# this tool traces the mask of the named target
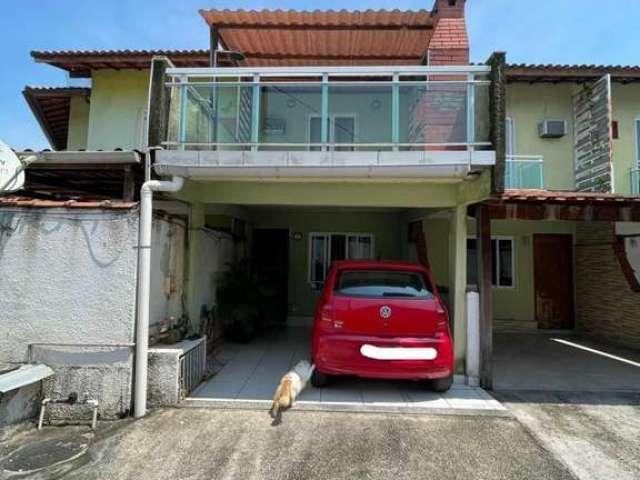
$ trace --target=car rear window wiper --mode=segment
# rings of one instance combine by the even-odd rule
[[[405,297],[409,298],[413,298],[416,297],[415,295],[411,294],[404,293],[390,292],[383,292],[382,296],[383,295],[385,297],[401,297],[405,298]]]

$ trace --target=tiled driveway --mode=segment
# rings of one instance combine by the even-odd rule
[[[215,358],[222,367],[215,376],[195,390],[185,403],[191,406],[215,405],[227,408],[245,408],[249,406],[265,407],[271,400],[275,389],[283,374],[301,359],[309,359],[309,331],[305,329],[288,328],[276,334],[258,339],[247,345],[225,344]],[[447,412],[454,411],[497,413],[504,412],[504,407],[483,390],[462,385],[455,385],[448,393],[440,394],[432,392],[424,385],[414,382],[381,381],[346,377],[336,379],[327,387],[319,389],[309,386],[298,399],[296,409],[331,410],[395,411],[411,409],[417,411],[425,409]]]

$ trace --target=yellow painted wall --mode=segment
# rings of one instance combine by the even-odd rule
[[[555,84],[536,84],[512,83],[507,86],[507,115],[513,118],[515,131],[514,154],[519,155],[544,155],[544,165],[545,187],[551,190],[571,190],[575,189],[574,168],[574,157],[573,106],[572,93],[575,86],[565,83]],[[567,120],[568,134],[558,139],[541,139],[538,134],[538,124],[546,119]]]
[[[312,288],[308,280],[309,234],[313,232],[338,233],[372,233],[375,237],[374,246],[375,258],[383,260],[400,260],[402,255],[401,240],[401,222],[400,215],[392,212],[382,212],[343,210],[306,210],[302,209],[288,210],[261,210],[252,215],[253,228],[279,228],[288,229],[292,234],[298,232],[302,234],[302,240],[290,239],[289,248],[289,315],[294,316],[312,316],[320,292]]]
[[[640,118],[640,84],[622,84],[614,83],[612,87],[613,93],[613,119],[618,121],[619,139],[613,141],[614,184],[616,192],[622,194],[631,194],[630,170],[637,167],[637,152],[635,124],[636,119]]]
[[[142,143],[149,84],[149,72],[133,70],[99,70],[93,72],[92,83],[91,105],[89,119],[88,143],[87,148],[93,150],[98,149],[111,150],[116,148],[129,149],[140,148]]]
[[[533,235],[545,233],[574,234],[575,230],[575,224],[571,222],[558,222],[496,220],[492,222],[492,236],[508,236],[514,238],[515,258],[515,286],[511,288],[493,288],[493,296],[494,318],[527,322],[535,320],[534,303]],[[450,219],[426,219],[423,224],[429,253],[429,259],[435,280],[438,285],[449,285],[449,265],[448,261],[450,240],[449,231]],[[475,235],[475,222],[471,219],[468,224],[470,237]]]
[[[90,98],[75,96],[70,99],[70,106],[69,121],[67,143],[67,150],[78,150],[87,148],[87,141],[89,120],[90,108]]]

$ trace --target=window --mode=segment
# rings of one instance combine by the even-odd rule
[[[310,250],[309,281],[316,286],[320,286],[325,280],[330,266],[333,261],[348,259],[356,260],[360,259],[364,260],[373,258],[374,246],[374,236],[370,234],[330,233],[312,233],[310,236]]]
[[[341,272],[335,287],[335,293],[342,296],[376,298],[404,298],[429,299],[433,297],[431,289],[423,275],[417,272],[377,270],[353,270]]]
[[[332,144],[341,144],[339,143],[351,144],[355,143],[356,133],[356,120],[355,115],[343,114],[338,115],[330,115],[327,121],[328,142]],[[309,143],[321,143],[321,117],[316,115],[309,116]],[[335,146],[334,150],[354,150],[354,146],[340,147]],[[319,150],[321,147],[311,147],[311,150]]]
[[[507,237],[496,237],[491,239],[492,259],[492,286],[500,288],[510,288],[515,286],[514,249],[514,242],[513,238]],[[475,238],[469,238],[467,241],[467,283],[470,285],[477,285],[478,281],[477,262],[477,242]]]

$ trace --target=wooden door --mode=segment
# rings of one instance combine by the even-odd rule
[[[534,236],[534,274],[535,308],[536,320],[540,329],[574,329],[574,296],[573,273],[573,240],[572,235],[540,234]]]

